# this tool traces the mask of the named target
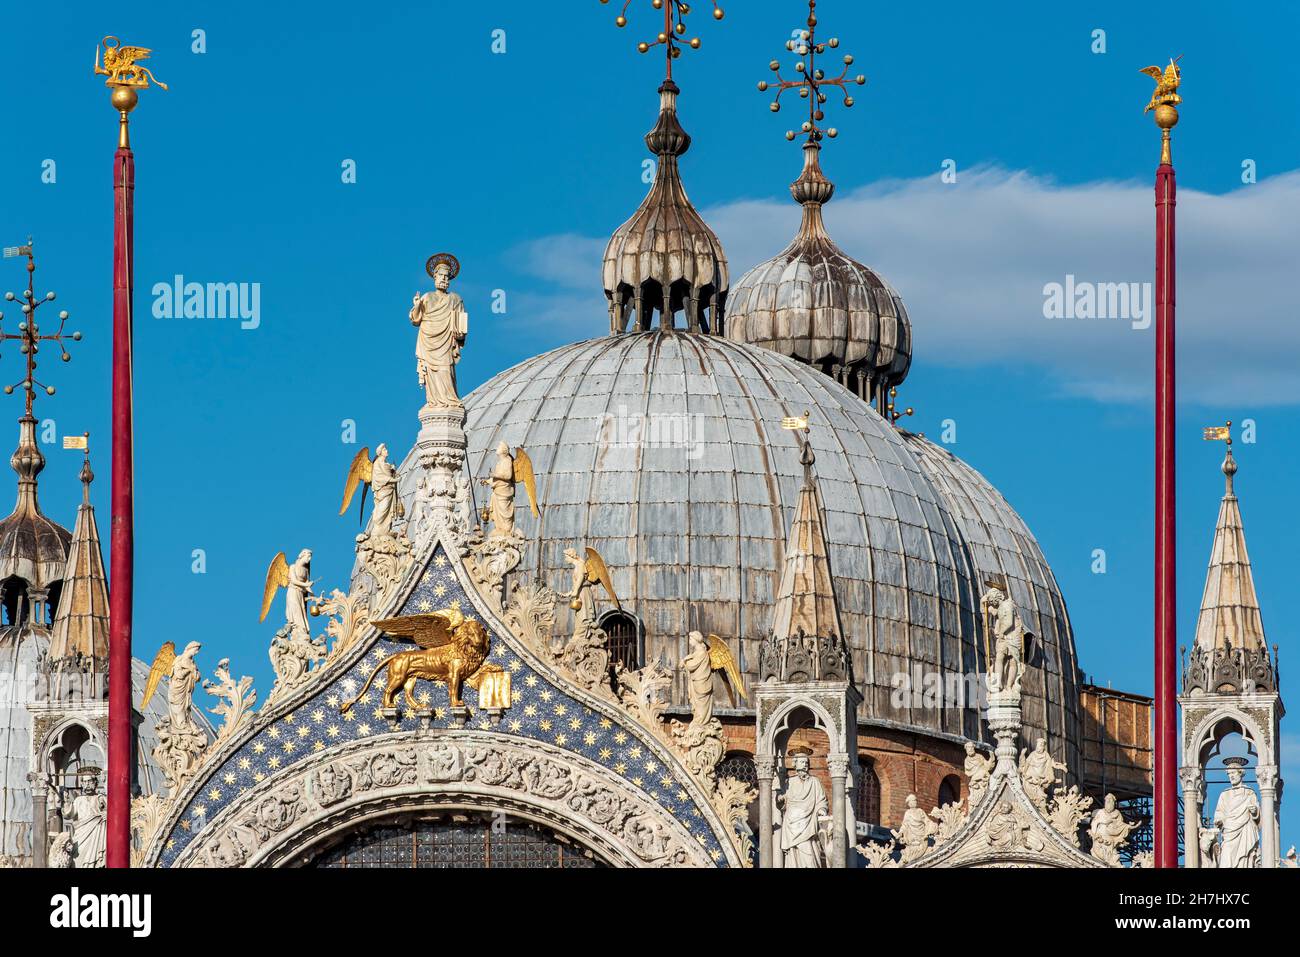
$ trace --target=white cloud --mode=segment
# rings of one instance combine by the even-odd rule
[[[1072,275],[1080,282],[1151,282],[1154,257],[1154,191],[1152,183],[1102,182],[1064,186],[1020,172],[984,167],[962,172],[956,184],[942,184],[937,177],[880,183],[837,195],[825,212],[829,231],[845,251],[876,269],[902,294],[912,319],[917,363],[953,366],[1032,366],[1054,376],[1063,392],[1108,401],[1144,401],[1150,396],[1155,326],[1139,331],[1123,319],[1064,320],[1043,318],[1044,286]],[[1300,403],[1300,324],[1290,280],[1295,269],[1296,222],[1300,220],[1300,170],[1217,196],[1184,187],[1178,194],[1178,366],[1180,397],[1190,403]],[[599,287],[599,262],[605,239],[566,234],[541,238],[515,250],[523,271],[547,278],[556,292],[524,297],[522,314],[585,337],[606,308]],[[739,200],[701,210],[724,242],[735,282],[743,271],[785,246],[797,225],[798,209],[791,200]]]

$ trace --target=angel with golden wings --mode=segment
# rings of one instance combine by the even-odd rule
[[[564,557],[572,566],[572,589],[563,596],[570,599],[570,607],[575,613],[575,633],[595,622],[595,602],[592,590],[596,584],[600,584],[616,607],[621,610],[621,605],[614,589],[611,576],[603,559],[594,548],[588,546],[582,556],[573,548],[565,548]]]
[[[378,537],[393,537],[393,525],[395,520],[403,518],[405,513],[397,488],[397,469],[388,459],[388,451],[385,444],[381,443],[376,447],[374,460],[370,459],[368,446],[360,449],[350,464],[339,514],[344,514],[349,507],[358,485],[362,485],[361,515],[364,516],[364,504],[367,489],[373,490],[372,534]]]
[[[724,640],[714,633],[705,637],[700,631],[691,631],[688,636],[688,654],[682,658],[680,663],[688,678],[688,694],[692,712],[691,725],[704,725],[712,720],[714,700],[714,672],[723,671],[734,707],[736,694],[746,701],[747,697],[740,671],[734,656]]]
[[[496,447],[497,458],[486,483],[492,487],[487,513],[493,525],[489,537],[512,537],[515,532],[514,518],[517,484],[523,484],[528,498],[531,511],[535,518],[540,516],[537,498],[535,475],[531,460],[522,447],[516,448],[512,456],[508,443],[503,441]]]
[[[285,605],[286,629],[290,634],[311,635],[306,604],[308,599],[315,597],[312,591],[315,582],[309,578],[312,555],[311,549],[303,549],[293,564],[289,566],[284,551],[279,552],[273,559],[268,569],[259,621],[265,621],[271,605],[278,589],[282,587],[286,589]]]

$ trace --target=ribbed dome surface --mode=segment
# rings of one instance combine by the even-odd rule
[[[899,674],[935,675],[955,687],[982,667],[982,628],[976,611],[985,570],[1005,570],[1029,624],[1050,646],[1043,675],[1030,675],[1026,724],[1047,731],[1057,754],[1077,703],[1075,653],[1063,602],[1036,544],[1010,507],[973,471],[892,427],[859,399],[806,364],[718,337],[662,331],[586,340],[536,357],[496,376],[467,397],[468,464],[475,477],[486,475],[499,441],[526,448],[537,471],[543,518],[534,521],[520,495],[516,523],[531,538],[520,571],[567,588],[566,545],[596,546],[609,565],[622,605],[646,627],[645,658],[672,666],[682,657],[691,628],[739,640],[741,666],[754,678],[760,641],[770,630],[784,547],[802,475],[797,438],[779,426],[783,416],[812,411],[816,479],[824,506],[827,542],[844,631],[853,649],[855,676],[864,695],[863,716],[924,732],[969,736],[980,733],[976,706],[936,708],[893,695]],[[416,487],[413,457],[401,468],[401,493],[409,501]],[[673,703],[686,704],[684,677],[677,674]],[[570,613],[562,602],[555,632],[571,628]]]

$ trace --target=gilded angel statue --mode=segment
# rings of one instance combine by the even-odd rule
[[[535,518],[540,516],[534,470],[530,457],[522,447],[516,448],[512,456],[508,443],[500,442],[496,451],[497,459],[487,480],[482,483],[491,486],[491,492],[486,514],[492,523],[491,537],[510,537],[515,533],[514,516],[517,485],[522,484],[525,489],[532,514]]]
[[[564,557],[572,566],[572,590],[564,596],[570,599],[570,606],[579,622],[595,622],[595,607],[592,589],[596,584],[600,584],[616,607],[621,610],[621,604],[615,592],[610,574],[604,560],[594,548],[588,546],[581,557],[574,548],[565,548]]]
[[[151,81],[164,90],[168,89],[167,85],[156,79],[148,68],[138,64],[137,61],[147,59],[152,53],[151,49],[138,46],[124,46],[118,38],[110,35],[103,38],[101,45],[103,52],[103,66],[100,65],[100,46],[96,51],[94,74],[107,76],[106,85],[146,88]]]
[[[1182,102],[1182,98],[1177,93],[1181,80],[1181,71],[1177,63],[1181,56],[1170,60],[1169,64],[1162,71],[1160,67],[1152,65],[1139,71],[1152,77],[1156,82],[1156,86],[1150,101],[1143,112],[1149,112],[1161,105],[1169,105],[1176,106]]]
[[[381,443],[376,447],[374,459],[370,458],[368,446],[357,451],[349,467],[339,514],[343,515],[349,507],[358,486],[363,486],[359,518],[363,518],[365,498],[367,489],[373,490],[373,535],[392,537],[394,521],[405,517],[405,509],[398,495],[397,482],[397,468],[388,460],[388,451],[385,444]]]
[[[733,707],[736,693],[745,701],[747,696],[738,664],[726,642],[716,634],[709,634],[706,638],[700,631],[691,631],[688,636],[689,652],[680,662],[688,677],[688,691],[692,712],[692,724],[706,724],[712,719],[714,691],[713,675],[717,670],[724,673]]]

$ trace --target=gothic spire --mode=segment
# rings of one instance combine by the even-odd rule
[[[108,654],[108,589],[94,507],[90,500],[90,485],[94,478],[87,449],[80,476],[83,486],[83,502],[79,507],[63,577],[62,593],[52,629],[49,656],[54,660],[78,655],[91,660],[106,659]]]
[[[1268,653],[1248,555],[1239,503],[1232,483],[1238,468],[1229,443],[1222,468],[1225,478],[1225,492],[1221,502],[1195,636],[1195,646],[1198,651],[1214,651],[1230,647]]]
[[[784,564],[776,598],[773,621],[773,638],[778,642],[798,634],[839,640],[843,637],[826,542],[821,501],[812,469],[815,459],[810,443],[802,439],[801,463],[804,467],[804,480],[799,492],[785,550]]]

